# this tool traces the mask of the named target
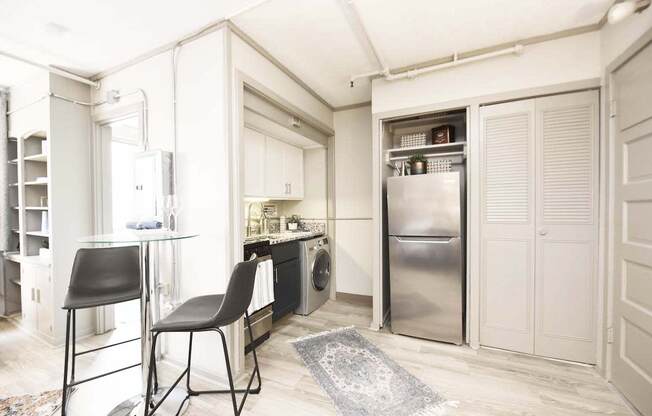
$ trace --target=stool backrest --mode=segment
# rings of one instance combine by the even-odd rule
[[[242,317],[248,308],[252,299],[258,262],[259,261],[255,259],[238,263],[234,268],[225,294],[220,308],[214,318],[215,321],[219,321],[221,325],[226,325],[236,321]]]
[[[138,246],[127,246],[125,247],[85,248],[77,250],[74,262],[69,287],[69,293],[84,295],[97,296],[112,294],[117,296],[121,293],[128,293],[141,288],[141,277],[139,251]]]

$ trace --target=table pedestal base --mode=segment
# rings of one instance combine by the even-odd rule
[[[161,406],[157,410],[155,416],[170,416],[183,415],[187,410],[189,403],[189,397],[186,401],[188,395],[185,389],[177,387],[171,392]],[[144,408],[145,405],[143,396],[137,395],[117,405],[107,416],[141,416],[145,415]],[[158,391],[154,396],[154,401],[158,402],[168,389],[168,387],[160,387]]]

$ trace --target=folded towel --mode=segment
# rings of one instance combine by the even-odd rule
[[[273,287],[274,282],[273,281],[273,264],[272,260],[268,260],[258,263],[256,274],[253,295],[248,311],[250,315],[259,310],[274,302]]]
[[[129,229],[139,230],[152,229],[158,229],[162,228],[162,222],[155,220],[152,220],[148,221],[141,221],[137,222],[133,221],[129,222],[126,223],[126,228]]]

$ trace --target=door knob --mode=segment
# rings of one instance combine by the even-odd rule
[[[543,236],[547,235],[548,231],[544,228],[539,228],[538,233],[539,235]]]

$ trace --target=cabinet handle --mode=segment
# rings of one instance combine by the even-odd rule
[[[274,269],[274,275],[275,283],[278,284],[278,269]]]
[[[36,301],[39,305],[41,302],[40,289],[36,289],[37,301]]]
[[[33,288],[31,288],[31,301],[33,301],[34,303],[35,299],[35,289]]]

